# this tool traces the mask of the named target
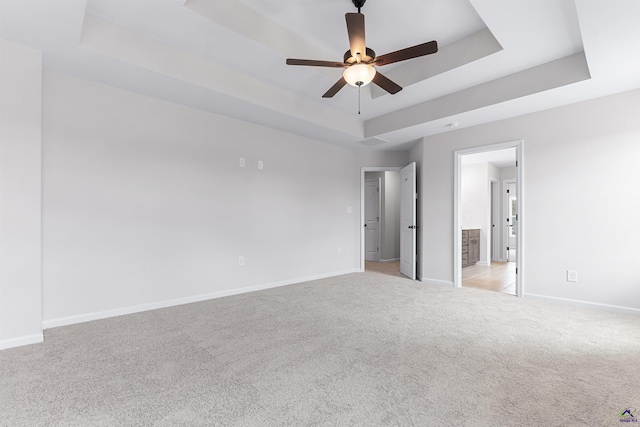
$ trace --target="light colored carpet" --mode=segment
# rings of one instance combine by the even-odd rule
[[[620,425],[620,412],[628,407],[640,408],[640,317],[561,306],[473,289],[438,288],[372,271],[143,313],[53,329],[45,332],[45,343],[0,352],[0,424],[4,426],[112,426],[116,425],[333,426],[415,425],[424,426],[595,426]]]

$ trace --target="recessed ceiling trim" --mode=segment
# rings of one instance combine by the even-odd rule
[[[201,16],[248,38],[280,54],[284,57],[314,57],[331,59],[334,55],[309,42],[305,38],[259,13],[242,2],[235,0],[218,1],[220,0],[187,0],[184,7]],[[328,70],[319,68],[317,71],[333,79],[336,74]]]
[[[436,54],[414,59],[384,73],[390,78],[401,86],[406,87],[480,59],[501,51],[502,47],[493,35],[489,29],[485,28],[446,46],[440,48]],[[372,87],[372,98],[383,96],[386,92],[376,87]]]
[[[365,137],[369,138],[440,119],[497,104],[590,79],[590,75],[584,51],[570,56],[553,61],[445,96],[372,119],[365,123]]]
[[[349,116],[323,105],[318,101],[297,96],[290,92],[273,86],[220,65],[211,62],[138,33],[119,26],[89,14],[85,16],[81,43],[81,47],[129,64],[149,70],[269,109],[337,131],[359,139],[363,138],[363,122],[353,116]]]

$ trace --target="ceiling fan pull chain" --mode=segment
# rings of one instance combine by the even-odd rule
[[[358,113],[360,116],[361,112],[361,92],[360,94],[361,89],[361,85],[359,85],[358,88]]]

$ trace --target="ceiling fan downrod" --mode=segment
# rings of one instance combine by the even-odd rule
[[[363,7],[366,2],[366,0],[352,0],[352,1],[354,5],[358,10],[358,13],[361,13],[361,7]]]

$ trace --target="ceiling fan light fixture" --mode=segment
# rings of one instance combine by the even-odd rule
[[[358,63],[350,66],[344,70],[343,76],[347,83],[352,86],[357,87],[365,86],[370,83],[374,78],[376,74],[376,71],[373,66],[366,64],[362,63]]]

